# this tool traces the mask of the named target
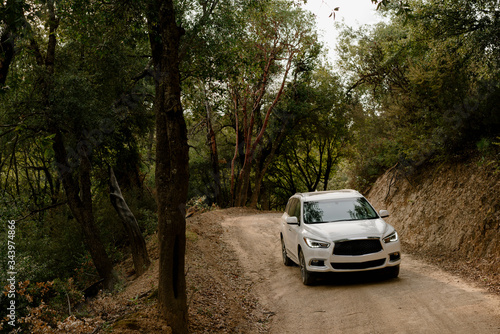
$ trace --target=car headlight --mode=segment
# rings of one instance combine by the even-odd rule
[[[398,241],[398,235],[396,231],[393,232],[387,236],[383,238],[384,243],[388,243]]]
[[[330,243],[305,237],[303,238],[306,244],[311,248],[328,248],[330,245]]]

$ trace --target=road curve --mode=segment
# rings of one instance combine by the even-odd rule
[[[233,247],[248,280],[252,282],[254,290],[263,306],[270,311],[270,333],[345,333],[349,334],[400,333],[436,333],[443,334],[450,333],[479,334],[500,333],[500,298],[464,282],[459,278],[442,271],[436,267],[417,260],[408,255],[404,255],[399,278],[387,280],[380,276],[369,273],[350,275],[334,275],[325,277],[315,286],[304,286],[300,281],[299,267],[286,267],[282,264],[279,237],[279,214],[267,213],[240,217],[228,217],[222,223],[224,232],[223,239]]]

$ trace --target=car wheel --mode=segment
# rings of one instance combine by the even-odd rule
[[[288,257],[285,244],[283,238],[281,238],[282,256],[284,265],[287,266],[291,266],[293,265],[293,261]]]
[[[401,265],[397,265],[395,266],[387,267],[385,268],[387,277],[390,278],[396,278],[399,276],[400,266]]]
[[[305,259],[301,250],[299,253],[299,255],[300,269],[302,281],[304,285],[310,285],[314,283],[313,273],[309,272],[306,267]]]

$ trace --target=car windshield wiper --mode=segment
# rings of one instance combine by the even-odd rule
[[[360,219],[341,219],[337,220],[333,220],[329,222],[336,222],[349,221],[362,220]]]
[[[365,220],[372,219],[376,219],[377,217],[370,217],[366,218],[356,218],[346,219],[332,220],[327,222],[341,222],[354,221]]]
[[[343,222],[352,221],[367,220],[372,219],[376,219],[379,217],[369,217],[365,218],[360,218],[342,219],[334,220],[322,221],[318,221],[306,222],[306,224],[321,224],[326,223]]]
[[[358,220],[356,219],[343,219],[339,220],[335,220],[323,221],[318,221],[306,222],[306,224],[320,224],[327,223],[338,222],[345,221]]]

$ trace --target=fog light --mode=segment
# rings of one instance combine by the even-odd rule
[[[313,266],[324,266],[324,260],[320,260],[314,259],[312,261],[311,259],[310,265]]]
[[[390,259],[390,263],[391,262],[397,261],[401,259],[401,256],[399,252],[397,252],[389,254]]]

